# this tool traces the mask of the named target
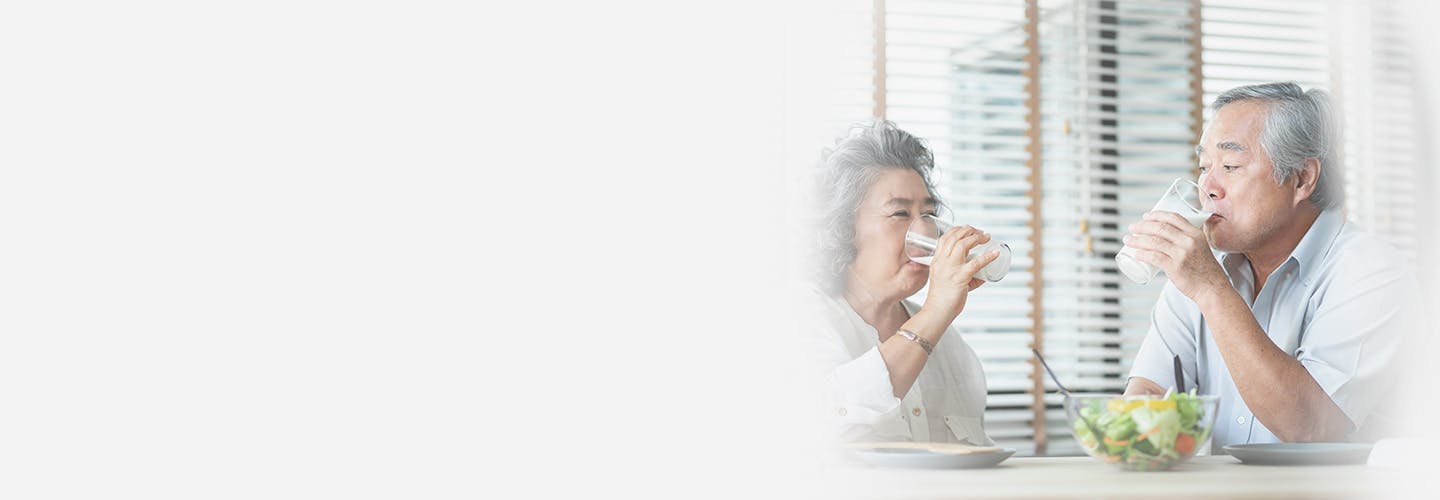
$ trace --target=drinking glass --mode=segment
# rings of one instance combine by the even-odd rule
[[[906,234],[905,241],[906,255],[913,261],[927,266],[931,265],[939,239],[955,226],[935,216],[926,214],[912,222]],[[966,260],[977,258],[989,251],[997,249],[1001,252],[997,258],[976,273],[975,277],[990,282],[998,282],[1008,274],[1011,262],[1011,250],[1008,245],[993,237],[989,242],[976,246],[970,250]]]
[[[1205,221],[1213,214],[1213,210],[1205,209],[1198,185],[1184,178],[1176,178],[1152,209],[1156,211],[1162,210],[1177,213],[1194,227],[1203,228]],[[1122,247],[1115,259],[1121,272],[1129,279],[1140,284],[1147,284],[1158,275],[1161,270],[1155,266],[1141,261],[1135,258],[1135,250],[1127,245]]]

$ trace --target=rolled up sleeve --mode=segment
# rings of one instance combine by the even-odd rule
[[[895,397],[888,369],[872,336],[861,335],[841,304],[818,293],[808,294],[810,327],[803,329],[809,334],[808,343],[812,364],[807,371],[818,399],[818,416],[830,439],[840,442],[880,440],[911,440],[912,435],[901,400]]]
[[[907,440],[912,437],[900,399],[894,397],[887,367],[877,347],[868,351],[858,358],[835,367],[830,376],[826,389],[828,405],[832,410],[832,424],[834,437],[843,441],[878,439],[889,440]]]

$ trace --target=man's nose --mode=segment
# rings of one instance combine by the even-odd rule
[[[1222,188],[1216,180],[1214,176],[1206,175],[1202,174],[1199,184],[1202,195],[1212,200],[1222,198],[1224,193]]]

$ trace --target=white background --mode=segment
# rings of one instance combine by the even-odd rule
[[[783,292],[794,264],[799,174],[823,145],[811,123],[824,28],[808,16],[809,2],[248,2],[219,6],[150,2],[29,2],[0,8],[0,459],[0,496],[10,498],[468,497],[495,495],[793,497],[812,486],[804,396],[794,378]],[[1440,103],[1432,92],[1429,117],[1440,116]]]
[[[785,8],[764,2],[235,2],[223,5],[153,2],[15,2],[0,9],[0,457],[0,496],[11,498],[481,497],[498,493],[533,495],[731,496],[789,476],[791,402],[801,396],[781,376],[781,292],[787,248],[781,228],[793,210],[785,178]]]

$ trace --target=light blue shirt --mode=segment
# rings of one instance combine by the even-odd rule
[[[1402,350],[1417,325],[1413,319],[1419,311],[1419,284],[1395,248],[1346,224],[1338,210],[1323,211],[1290,255],[1270,276],[1251,302],[1255,283],[1248,259],[1240,253],[1216,254],[1232,285],[1250,307],[1258,324],[1275,344],[1298,360],[1353,423],[1350,440],[1374,440],[1394,417],[1385,412],[1391,389],[1396,385]],[[1174,385],[1172,355],[1180,356],[1187,388],[1198,387],[1201,394],[1220,395],[1212,452],[1219,452],[1224,445],[1280,442],[1251,412],[1238,391],[1199,307],[1168,282],[1152,312],[1151,325],[1129,375],[1147,378],[1165,387]]]

